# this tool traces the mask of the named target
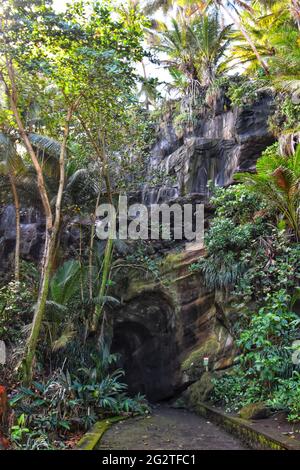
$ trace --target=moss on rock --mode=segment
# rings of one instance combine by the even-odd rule
[[[254,403],[244,406],[239,412],[239,416],[243,419],[249,420],[254,419],[264,419],[269,417],[271,413],[271,412],[270,408],[260,401],[259,403]]]
[[[214,386],[212,380],[214,376],[211,372],[205,372],[200,379],[191,385],[187,390],[185,396],[187,400],[189,405],[193,407],[200,403],[208,400]]]
[[[189,370],[192,366],[199,365],[203,366],[202,362],[204,357],[207,356],[213,355],[217,352],[219,348],[219,344],[215,336],[211,336],[213,337],[210,337],[203,343],[201,347],[197,349],[192,351],[182,364],[182,370],[185,371]]]

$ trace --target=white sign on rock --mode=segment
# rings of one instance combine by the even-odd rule
[[[4,365],[6,362],[6,347],[4,341],[1,341],[0,339],[0,365]]]

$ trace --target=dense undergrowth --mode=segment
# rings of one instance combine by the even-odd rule
[[[281,211],[287,201],[291,214],[299,209],[299,189],[291,190],[293,178],[299,182],[300,167],[299,148],[295,155],[292,174],[286,173],[289,178],[283,186],[284,178],[277,180],[272,167],[262,175],[262,167],[259,163],[268,156],[268,164],[273,159],[279,162],[281,158],[276,145],[268,149],[258,162],[259,174],[251,176],[245,183],[226,189],[216,189],[212,201],[215,207],[215,216],[206,237],[207,256],[191,266],[190,270],[199,270],[203,273],[206,284],[211,288],[224,290],[230,298],[234,298],[234,310],[239,313],[239,318],[231,327],[239,353],[232,368],[214,381],[214,389],[212,399],[217,403],[225,405],[228,410],[236,410],[251,403],[264,402],[275,410],[284,410],[288,412],[288,419],[292,421],[300,420],[300,376],[299,355],[300,323],[300,246],[297,237],[297,227],[287,224],[288,212]],[[264,192],[262,185],[269,185]],[[260,176],[259,185],[255,183]]]
[[[70,260],[63,265],[52,278],[51,287],[52,296],[47,305],[47,312],[42,332],[43,342],[39,348],[36,366],[36,379],[29,388],[19,383],[20,372],[19,366],[27,332],[27,325],[32,319],[32,306],[35,301],[37,282],[34,266],[22,262],[22,269],[26,274],[22,283],[11,282],[1,289],[0,316],[1,337],[5,340],[10,356],[9,364],[0,367],[1,378],[11,391],[9,399],[10,413],[10,440],[13,448],[22,449],[49,449],[73,447],[82,433],[88,429],[98,420],[105,417],[126,414],[142,414],[150,412],[144,396],[130,397],[127,392],[127,385],[124,381],[124,371],[118,367],[118,355],[111,354],[104,342],[99,348],[94,339],[86,339],[86,322],[94,303],[82,301],[78,281],[78,266],[75,260]]]

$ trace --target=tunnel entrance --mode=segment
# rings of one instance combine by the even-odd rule
[[[155,402],[170,398],[175,392],[179,369],[177,355],[175,320],[173,309],[165,299],[154,293],[135,299],[127,304],[115,318],[113,328],[113,335],[111,351],[121,355],[119,364],[125,371],[125,380],[128,385],[129,393],[134,394],[140,393],[146,395],[149,401]]]

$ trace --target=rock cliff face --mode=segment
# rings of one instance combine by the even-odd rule
[[[30,261],[37,262],[41,259],[43,249],[45,225],[44,218],[39,210],[31,208],[27,208],[20,211],[20,228],[21,232],[20,249],[21,258]],[[0,209],[0,274],[7,271],[13,262],[16,234],[15,209],[13,205],[8,205]],[[69,224],[64,228],[61,240],[61,244],[66,251],[77,245],[79,237],[79,231],[75,224]]]
[[[191,272],[188,267],[203,254],[203,250],[190,252],[186,251],[166,256],[161,265],[159,280],[151,280],[139,271],[121,271],[120,277],[117,281],[117,289],[114,294],[122,298],[122,305],[110,317],[113,334],[112,351],[122,353],[120,366],[124,367],[129,388],[132,393],[140,392],[147,395],[150,400],[157,401],[172,397],[199,379],[205,370],[204,357],[209,357],[209,370],[220,371],[231,366],[234,356],[233,340],[230,331],[230,326],[220,304],[216,299],[215,293],[207,290],[199,273]]]
[[[123,352],[123,362],[131,392],[144,392],[152,401],[169,398],[188,387],[186,394],[192,401],[205,399],[212,374],[218,374],[232,365],[235,354],[231,332],[236,313],[221,293],[208,291],[200,274],[190,272],[188,266],[204,252],[189,253],[183,250],[180,254],[167,254],[162,264],[160,282],[143,281],[139,276],[119,280],[118,291],[122,290],[122,307],[113,317],[113,350]],[[268,129],[268,119],[273,108],[272,96],[262,94],[259,100],[249,108],[224,110],[224,102],[217,103],[214,114],[206,113],[194,129],[176,135],[173,113],[166,115],[158,130],[157,140],[152,150],[151,167],[161,169],[167,174],[174,177],[175,182],[173,186],[145,187],[142,200],[148,204],[175,201],[207,200],[208,193],[207,182],[211,179],[216,185],[225,186],[231,184],[235,172],[255,169],[255,164],[262,151],[273,142],[274,138]],[[208,358],[209,372],[205,372],[204,357]]]
[[[35,260],[39,260],[40,252],[42,247],[44,234],[44,224],[43,219],[37,211],[32,209],[28,209],[26,210],[22,210],[20,215],[21,221],[20,227],[21,231],[21,236],[20,251],[22,258],[26,259]],[[0,210],[0,271],[4,272],[12,261],[14,254],[14,250],[16,234],[15,209],[13,205],[9,205]]]
[[[264,149],[273,142],[274,138],[268,129],[268,120],[273,108],[273,97],[266,93],[262,93],[258,101],[248,107],[225,110],[225,102],[221,97],[212,110],[204,112],[198,119],[193,129],[176,132],[174,122],[174,116],[172,112],[165,114],[157,132],[157,139],[152,151],[150,166],[153,169],[159,169],[174,179],[174,184],[171,186],[151,188],[144,188],[144,202],[149,203],[161,202],[179,196],[185,196],[191,193],[199,193],[207,196],[207,184],[209,180],[220,186],[230,185],[234,172],[254,169],[257,158]]]

